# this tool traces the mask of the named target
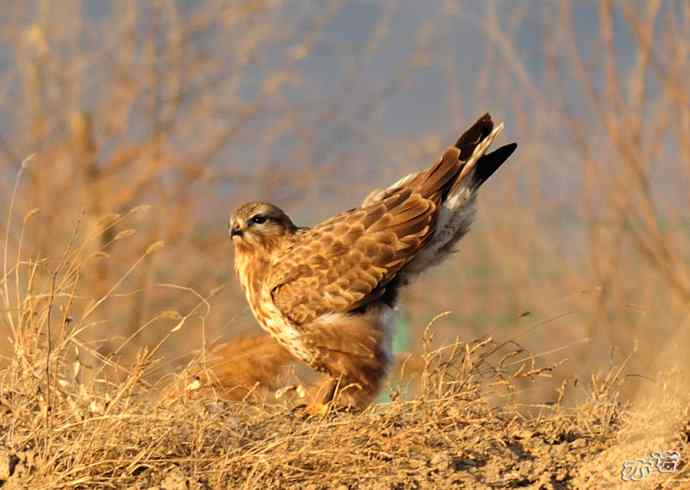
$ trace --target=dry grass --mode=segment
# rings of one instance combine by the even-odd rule
[[[4,488],[129,487],[193,488],[312,487],[316,488],[533,487],[576,488],[617,486],[623,461],[675,448],[688,460],[690,339],[690,238],[687,209],[690,202],[690,6],[681,0],[543,3],[430,2],[423,15],[405,2],[296,2],[270,1],[128,2],[101,11],[87,2],[9,2],[0,23],[0,276],[0,483]],[[291,410],[301,400],[293,391],[276,401],[274,391],[294,382],[319,385],[259,333],[232,274],[225,225],[227,209],[256,197],[274,201],[305,225],[352,206],[374,186],[384,185],[436,158],[467,122],[486,110],[506,123],[507,138],[521,143],[517,155],[489,182],[480,199],[480,218],[458,256],[405,291],[401,315],[409,325],[411,359],[401,355],[385,401],[360,414],[333,414],[324,419],[304,420]],[[639,485],[682,488],[689,474],[685,462],[678,473],[652,475]],[[425,336],[428,320],[449,309],[453,314],[435,320]]]
[[[467,487],[472,488],[574,488],[610,486],[620,482],[620,469],[626,460],[644,457],[654,450],[675,450],[687,455],[690,421],[686,396],[673,391],[679,386],[673,377],[650,393],[654,405],[631,405],[620,400],[621,366],[579,388],[564,385],[548,404],[530,407],[516,401],[521,385],[539,383],[539,378],[550,374],[552,367],[534,368],[534,357],[487,340],[467,344],[459,342],[423,354],[419,393],[404,399],[394,387],[391,402],[376,405],[359,414],[340,413],[306,420],[292,410],[291,404],[254,398],[234,402],[206,393],[201,397],[182,391],[161,398],[161,387],[143,383],[147,371],[155,367],[153,353],[142,353],[136,363],[124,369],[129,373],[115,384],[105,369],[88,382],[79,372],[85,368],[60,353],[59,347],[53,355],[27,341],[44,333],[51,316],[45,314],[43,322],[34,319],[20,326],[26,343],[15,343],[15,357],[0,374],[0,485],[9,488],[373,488]],[[671,488],[690,477],[687,465],[674,474],[655,473],[644,482],[657,488]],[[561,405],[566,389],[582,389],[588,393],[583,404],[569,409]]]
[[[0,484],[9,488],[281,488],[349,488],[490,487],[579,488],[620,483],[620,470],[625,460],[644,457],[653,450],[675,450],[687,455],[690,422],[686,397],[674,391],[678,386],[673,377],[650,393],[655,405],[634,407],[620,400],[621,366],[594,378],[582,389],[588,393],[584,402],[573,409],[560,406],[566,390],[579,389],[564,385],[548,404],[529,406],[518,402],[521,388],[551,374],[553,366],[536,368],[534,357],[488,339],[467,344],[459,341],[423,354],[418,393],[404,398],[394,386],[390,402],[373,406],[361,414],[338,413],[306,420],[288,403],[248,396],[239,401],[183,390],[161,397],[162,387],[145,384],[146,372],[155,368],[155,351],[141,353],[134,365],[117,367],[128,374],[119,377],[110,360],[87,368],[98,373],[87,377],[84,366],[62,347],[66,339],[55,334],[52,355],[38,339],[44,338],[51,326],[53,300],[47,301],[44,314],[23,311],[13,358],[0,374]],[[654,473],[645,483],[669,488],[690,477],[690,471],[684,464],[681,471],[666,475]],[[240,342],[241,350],[251,348],[252,342]],[[430,325],[425,344],[432,345]]]
[[[12,352],[0,374],[0,484],[9,488],[324,488],[515,487],[577,488],[620,482],[620,469],[626,460],[644,457],[653,450],[675,450],[687,455],[690,420],[683,386],[672,376],[648,392],[654,404],[632,404],[621,399],[624,364],[579,386],[565,383],[540,405],[523,403],[523,393],[552,375],[559,365],[546,365],[514,342],[497,342],[489,338],[434,348],[434,321],[427,326],[422,342],[425,352],[415,358],[402,357],[389,386],[391,401],[374,405],[362,413],[332,413],[323,418],[306,418],[294,407],[301,399],[275,398],[274,393],[284,379],[276,374],[289,358],[265,337],[237,340],[201,355],[179,379],[150,382],[159,366],[161,345],[142,350],[129,366],[118,363],[115,355],[104,357],[92,353],[90,365],[82,362],[82,351],[89,348],[78,339],[100,301],[90,303],[76,319],[68,314],[80,267],[81,244],[71,241],[54,271],[46,271],[30,259],[20,268],[31,272],[25,283],[45,286],[28,287],[19,300],[20,309],[6,312],[12,327]],[[650,485],[673,486],[690,476],[684,463],[680,471],[670,474],[655,473],[644,482]],[[179,332],[196,308],[189,313],[163,312],[171,324],[167,338]],[[567,391],[584,391],[584,402],[571,408],[562,405]],[[9,269],[6,277],[23,283],[22,276]],[[147,253],[155,253],[160,247],[153,245]]]

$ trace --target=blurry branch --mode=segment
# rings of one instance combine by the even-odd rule
[[[603,262],[619,261],[623,237],[629,238],[641,253],[665,280],[675,294],[690,308],[690,285],[686,264],[679,253],[673,250],[674,237],[665,228],[664,220],[655,196],[651,178],[651,168],[663,158],[669,132],[687,119],[686,100],[689,91],[676,83],[678,67],[673,56],[662,60],[654,49],[655,30],[661,11],[659,1],[648,2],[642,12],[635,12],[628,3],[607,1],[599,3],[599,54],[605,82],[600,90],[596,85],[596,64],[585,65],[575,42],[569,3],[563,3],[560,19],[567,28],[560,43],[569,46],[567,61],[550,73],[564,92],[568,84],[558,79],[566,73],[572,73],[579,84],[588,108],[595,118],[586,124],[581,117],[566,107],[562,111],[576,150],[585,163],[587,215],[592,217],[599,213],[596,202],[603,198],[616,214],[621,225],[613,248],[606,251],[607,247],[596,238],[594,248],[609,258]],[[627,73],[621,68],[613,30],[614,17],[620,10],[631,32],[631,40],[637,45],[635,62]],[[668,44],[662,51],[671,55],[688,42],[679,36],[665,39]],[[596,142],[586,139],[592,134],[584,124],[601,125],[605,133],[602,141]],[[655,81],[663,91],[653,105],[649,93],[658,89],[648,86]],[[598,279],[604,284],[611,282],[613,268]],[[680,137],[676,143],[687,158],[685,138]],[[600,233],[592,227],[590,234],[595,237]],[[673,9],[668,9],[665,14],[672,17]],[[625,73],[627,77],[625,85],[620,79]],[[602,159],[602,165],[598,165],[597,159]]]
[[[615,65],[616,54],[611,37],[612,14],[607,2],[602,3],[603,9],[600,16],[602,20],[602,38],[605,44],[605,54],[607,62],[607,98],[614,101],[614,107],[617,117],[611,111],[605,122],[610,137],[632,179],[627,179],[628,194],[619,205],[619,212],[629,225],[628,229],[641,252],[659,271],[666,279],[674,292],[682,298],[686,306],[690,310],[690,287],[684,265],[679,257],[671,251],[671,237],[663,229],[663,224],[653,196],[649,174],[649,168],[659,156],[665,130],[670,126],[669,113],[665,111],[656,114],[645,110],[645,81],[649,77],[648,70],[653,55],[649,39],[653,37],[654,26],[659,10],[659,2],[650,2],[644,19],[628,18],[634,29],[635,39],[639,44],[638,57],[629,82],[630,90],[627,105],[620,98],[625,92],[615,74],[618,70]],[[643,121],[647,127],[652,127],[652,137],[644,141],[642,134]],[[655,114],[658,120],[653,125]],[[632,207],[632,202],[637,202],[637,206]],[[631,181],[637,185],[629,187]]]
[[[507,64],[520,83],[521,87],[532,100],[533,104],[543,104],[542,95],[533,82],[530,75],[527,70],[527,65],[516,50],[509,34],[505,33],[503,28],[500,23],[496,8],[496,3],[492,1],[489,4],[488,14],[486,20],[473,16],[469,13],[463,12],[460,18],[466,17],[468,21],[472,22],[481,27],[487,36],[488,40],[494,43],[498,51],[502,53],[502,61]]]
[[[13,5],[0,31],[10,60],[5,70],[25,109],[9,122],[0,142],[5,155],[0,172],[16,166],[10,156],[31,150],[37,152],[37,163],[27,172],[28,192],[18,200],[13,213],[39,208],[41,223],[29,228],[25,245],[30,256],[54,257],[60,253],[59,244],[72,235],[75,216],[84,215],[80,245],[67,259],[71,271],[57,278],[60,292],[79,283],[75,296],[91,298],[90,315],[118,323],[118,332],[128,336],[150,320],[151,312],[164,298],[152,287],[159,275],[177,272],[176,279],[202,290],[216,286],[221,269],[215,263],[208,274],[208,262],[227,251],[220,224],[210,238],[195,239],[195,230],[209,219],[210,193],[249,192],[256,187],[280,199],[301,200],[305,187],[324,171],[323,159],[335,164],[331,148],[338,135],[318,140],[312,127],[346,113],[340,120],[357,129],[364,121],[348,107],[345,93],[357,84],[367,62],[387,36],[395,8],[388,8],[364,49],[352,56],[351,82],[341,93],[317,94],[307,102],[285,96],[288,90],[303,83],[303,64],[319,46],[324,34],[343,7],[341,1],[330,1],[313,8],[297,8],[284,2],[222,2],[206,0],[188,6],[171,0],[162,0],[149,4],[127,2],[114,10],[60,9],[48,1]],[[360,105],[371,115],[401,85],[393,79],[383,94],[373,90],[371,99]],[[145,254],[146,246],[164,239],[172,255],[186,254],[188,263]],[[123,218],[144,201],[152,205],[155,212],[132,215],[132,229],[121,229]],[[122,280],[143,293],[126,297],[113,295],[110,286]],[[255,168],[260,155],[268,156],[270,166]],[[396,76],[409,76],[407,62]],[[142,262],[135,272],[126,264]],[[296,163],[289,170],[283,165],[288,159]],[[133,237],[121,246],[124,236]],[[95,267],[82,267],[95,261]]]

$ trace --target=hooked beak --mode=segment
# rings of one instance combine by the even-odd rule
[[[232,240],[235,236],[237,236],[242,237],[242,232],[239,227],[240,226],[234,225],[236,226],[231,227],[229,234]]]

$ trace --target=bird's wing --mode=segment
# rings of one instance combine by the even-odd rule
[[[479,188],[511,155],[518,145],[513,143],[501,147],[491,152],[487,153],[494,140],[503,128],[503,124],[494,125],[490,115],[485,114],[460,136],[452,149],[457,152],[459,171],[452,184],[442,195],[433,236],[426,245],[404,269],[399,275],[401,282],[407,282],[414,275],[440,263],[454,251],[457,244],[468,231],[474,218],[476,198]],[[372,205],[394,192],[407,188],[418,189],[430,170],[410,174],[387,188],[370,193],[364,201],[364,205]]]
[[[302,231],[290,247],[272,261],[269,282],[273,301],[280,311],[296,325],[307,323],[325,314],[351,311],[381,297],[386,287],[402,271],[407,275],[423,270],[443,259],[467,230],[471,222],[475,192],[515,150],[516,144],[506,145],[489,154],[485,153],[503,126],[495,126],[489,114],[485,114],[460,136],[455,145],[447,150],[440,161],[427,169],[407,176],[385,189],[372,192],[360,207],[341,214],[311,229]]]
[[[307,230],[300,231],[293,244],[272,261],[269,282],[274,303],[283,314],[297,325],[307,323],[325,314],[350,311],[360,307],[380,297],[402,267],[414,258],[433,234],[440,203],[459,173],[458,156],[460,151],[452,147],[442,160],[426,171],[417,175],[415,187],[406,186],[393,191],[370,205],[348,211]]]
[[[484,114],[468,129],[459,137],[454,146],[459,152],[460,167],[464,167],[465,163],[469,160],[477,146],[490,135],[494,128],[494,124],[489,114]],[[386,188],[379,188],[375,189],[368,194],[362,203],[362,207],[374,204],[398,189],[405,187],[414,187],[417,180],[421,178],[428,170],[426,169],[421,171],[409,174]]]

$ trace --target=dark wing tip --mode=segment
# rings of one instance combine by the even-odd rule
[[[485,113],[468,129],[459,137],[454,146],[460,150],[460,160],[465,161],[470,157],[473,152],[476,145],[489,135],[493,129],[494,125],[491,117],[489,113]]]
[[[512,143],[503,146],[490,153],[485,155],[478,161],[474,176],[474,182],[476,188],[480,187],[485,181],[489,179],[498,168],[513,154],[517,147],[517,143]]]

